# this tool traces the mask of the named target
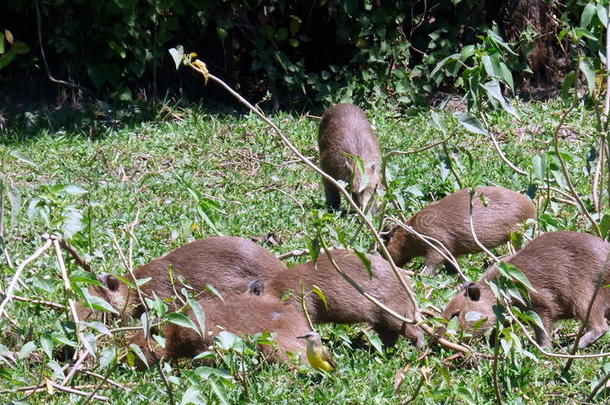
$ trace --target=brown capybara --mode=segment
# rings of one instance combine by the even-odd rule
[[[211,237],[194,241],[179,248],[166,255],[136,269],[134,273],[136,279],[150,279],[139,287],[144,296],[152,298],[154,293],[161,299],[175,297],[186,284],[193,288],[195,295],[208,290],[208,285],[212,286],[222,294],[235,292],[242,293],[259,287],[275,274],[286,268],[271,252],[251,241],[237,237]],[[137,317],[144,311],[136,290],[112,275],[104,275],[100,277],[103,287],[90,287],[90,294],[104,299],[125,317]],[[91,315],[91,309],[81,305],[79,312],[82,319]],[[123,278],[131,281],[131,275],[125,274]]]
[[[486,186],[476,188],[476,193],[473,199],[473,224],[476,235],[481,244],[487,248],[493,248],[508,241],[512,232],[518,229],[519,224],[529,218],[534,218],[536,214],[535,206],[529,198],[517,192],[501,187]],[[472,235],[470,225],[470,190],[463,189],[427,206],[410,219],[408,224],[421,234],[434,238],[444,245],[454,257],[471,253],[481,252]],[[395,226],[387,248],[392,258],[398,266],[403,266],[414,257],[425,256],[425,266],[421,274],[434,275],[438,267],[445,262],[444,257],[436,250],[417,237],[401,227]]]
[[[525,274],[535,291],[530,291],[531,305],[526,309],[532,309],[541,317],[545,330],[535,327],[536,341],[542,346],[550,345],[554,322],[558,320],[578,318],[583,322],[599,276],[610,250],[610,244],[597,237],[587,234],[569,231],[549,232],[538,237],[505,261],[515,266]],[[494,265],[486,271],[480,282],[467,284],[449,303],[443,313],[443,317],[448,320],[457,316],[465,329],[472,331],[466,318],[469,313],[468,320],[487,319],[473,334],[480,336],[497,322],[492,307],[496,303],[496,299],[487,282],[499,276],[499,269]],[[602,284],[594,303],[586,326],[587,331],[579,342],[579,347],[583,348],[603,336],[608,329],[606,318],[610,308],[610,291],[606,286],[610,284],[610,272],[606,271],[602,280]],[[511,305],[517,305],[516,301]]]
[[[131,342],[140,346],[147,359],[149,365],[159,359],[166,359],[191,358],[204,351],[209,350],[213,343],[213,338],[223,331],[227,331],[240,336],[266,332],[270,332],[274,334],[273,338],[279,347],[263,343],[259,347],[267,359],[272,362],[289,360],[287,352],[298,354],[306,362],[306,343],[296,337],[311,331],[302,312],[288,302],[283,302],[274,297],[266,296],[257,297],[249,294],[227,294],[223,301],[215,297],[210,297],[199,300],[205,314],[205,334],[203,338],[192,329],[169,323],[163,328],[163,335],[166,340],[164,349],[157,345],[153,339],[149,339],[150,348],[155,352],[154,356],[145,341],[143,331],[139,332],[131,338]],[[190,309],[187,314],[197,326],[196,318]]]
[[[410,338],[418,350],[424,345],[423,332],[419,326],[407,324],[390,315],[365,298],[337,272],[324,252],[320,252],[317,262],[311,262],[293,266],[274,276],[265,286],[265,295],[283,297],[288,291],[292,291],[295,305],[300,306],[301,282],[306,293],[312,291],[313,284],[319,287],[326,296],[328,307],[316,293],[307,294],[306,307],[312,323],[369,323],[378,334],[386,347],[394,345],[400,335]],[[365,291],[401,315],[413,319],[415,310],[406,293],[393,273],[388,262],[379,256],[370,256],[372,277],[370,278],[366,267],[360,258],[351,251],[339,249],[329,251],[337,265]]]
[[[376,190],[380,184],[380,159],[378,143],[365,114],[360,108],[352,104],[338,104],[331,107],[324,112],[319,128],[318,141],[321,169],[336,180],[341,180],[347,183],[353,199],[360,209],[367,209],[369,202],[374,196]],[[335,210],[340,210],[340,192],[327,180],[323,178],[323,184],[325,191],[327,206]],[[364,166],[364,170],[359,166],[355,157],[361,159]]]

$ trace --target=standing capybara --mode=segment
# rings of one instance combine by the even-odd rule
[[[249,294],[230,294],[225,296],[223,301],[215,297],[209,297],[198,301],[204,310],[205,314],[205,332],[203,338],[192,329],[169,323],[163,328],[163,335],[165,339],[165,348],[159,347],[153,339],[149,339],[150,348],[146,343],[143,332],[139,332],[131,338],[131,342],[141,347],[147,359],[149,365],[159,359],[191,358],[204,351],[208,351],[213,343],[213,338],[223,331],[227,331],[237,335],[271,332],[278,347],[267,344],[258,345],[266,359],[273,362],[289,360],[287,352],[299,354],[302,360],[306,359],[306,343],[296,337],[310,331],[308,324],[303,314],[295,307],[289,303],[270,296],[257,297]],[[192,320],[196,326],[198,322],[191,309],[186,313]]]
[[[529,198],[517,192],[500,187],[487,186],[476,188],[476,193],[473,199],[473,224],[476,235],[481,244],[487,248],[491,248],[501,245],[509,240],[511,232],[517,230],[518,224],[529,218],[534,218],[536,214],[535,206]],[[453,256],[457,256],[482,251],[473,238],[470,226],[470,190],[463,189],[427,206],[410,219],[408,224],[419,233],[436,239],[446,247]],[[425,267],[421,274],[434,275],[437,269],[445,260],[442,255],[419,238],[398,226],[395,227],[387,248],[393,260],[398,266],[402,266],[415,257],[425,256]]]
[[[558,320],[578,318],[583,322],[599,276],[610,250],[610,244],[597,237],[587,234],[569,231],[561,231],[544,234],[536,238],[506,261],[521,270],[527,277],[535,291],[530,291],[531,305],[526,309],[533,309],[540,317],[545,329],[534,326],[537,342],[542,346],[550,345],[554,322]],[[495,324],[496,320],[492,307],[496,302],[496,298],[488,285],[489,281],[499,276],[499,269],[494,265],[484,273],[481,281],[468,284],[449,302],[442,316],[448,320],[457,316],[462,326],[468,330],[472,330],[466,318],[467,313],[472,312],[470,319],[487,318],[486,322],[475,331],[475,335],[481,335]],[[583,348],[603,336],[608,329],[606,318],[610,308],[610,291],[606,286],[610,284],[610,272],[606,271],[602,280],[602,284],[594,303],[586,326],[587,331],[579,342],[579,347]],[[513,305],[519,304],[514,300]]]
[[[152,298],[154,293],[161,299],[175,297],[186,284],[193,288],[195,294],[208,290],[208,285],[212,286],[222,294],[234,292],[241,293],[252,289],[252,285],[258,287],[263,284],[275,274],[286,268],[271,252],[251,241],[237,237],[212,237],[194,241],[183,246],[166,255],[138,268],[133,272],[137,280],[150,279],[139,287],[145,297]],[[144,310],[136,290],[112,275],[104,275],[99,278],[103,286],[90,288],[91,295],[103,298],[122,315],[136,317],[140,315]],[[81,319],[89,317],[91,310],[82,305],[79,309]],[[131,275],[127,273],[122,277],[131,281]]]
[[[265,286],[265,294],[281,298],[289,291],[293,292],[296,305],[300,306],[301,284],[305,293],[311,292],[314,284],[322,290],[327,300],[327,306],[316,293],[307,294],[306,308],[313,323],[369,323],[379,335],[385,346],[393,346],[400,335],[410,338],[419,350],[424,344],[423,331],[417,326],[402,322],[384,311],[363,296],[338,273],[324,252],[321,252],[317,261],[293,266],[274,276]],[[405,317],[413,319],[415,310],[406,293],[393,273],[388,262],[379,256],[370,256],[372,277],[370,277],[365,265],[359,257],[351,251],[340,249],[329,251],[337,265],[366,292],[376,298],[384,304]]]
[[[347,183],[353,199],[360,209],[366,209],[380,183],[380,158],[377,140],[373,132],[364,112],[358,107],[352,104],[338,104],[327,109],[323,115],[319,128],[318,141],[321,169],[336,180],[341,180]],[[335,210],[340,210],[340,192],[327,180],[323,179],[323,184],[325,191],[327,206]],[[362,160],[364,171],[357,162],[358,158]]]

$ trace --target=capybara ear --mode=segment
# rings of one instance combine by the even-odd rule
[[[466,287],[465,292],[467,297],[472,300],[475,301],[479,301],[480,297],[480,289],[477,285],[473,283],[469,283]]]
[[[99,277],[99,281],[107,288],[111,291],[115,291],[119,289],[120,282],[116,277],[110,274],[106,273],[105,273],[100,276]]]
[[[248,292],[253,295],[259,296],[263,294],[264,292],[264,284],[258,280],[257,280],[250,282],[248,285]]]

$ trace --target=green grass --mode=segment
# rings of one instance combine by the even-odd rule
[[[85,126],[73,118],[58,123],[45,115],[30,125],[16,125],[0,138],[0,153],[4,157],[3,184],[20,192],[20,210],[12,222],[8,200],[4,201],[5,236],[12,261],[19,263],[41,244],[40,235],[63,230],[62,212],[68,205],[81,212],[86,226],[71,239],[89,259],[96,272],[122,273],[124,268],[111,243],[110,230],[116,234],[124,250],[130,241],[124,230],[139,216],[135,229],[134,262],[139,266],[193,239],[219,234],[262,239],[270,232],[283,243],[265,246],[277,254],[304,247],[319,234],[334,246],[349,239],[354,247],[370,248],[372,237],[359,231],[356,217],[327,214],[319,177],[298,162],[265,125],[255,117],[213,113],[199,108],[171,109],[178,119],[162,113],[147,121],[127,120],[123,128],[102,119],[90,119]],[[423,371],[427,377],[415,403],[495,403],[491,360],[471,359],[442,363],[454,352],[434,346],[423,356],[404,340],[386,354],[377,352],[364,333],[366,326],[328,326],[321,327],[321,333],[339,360],[340,367],[330,376],[321,376],[307,370],[290,371],[278,365],[265,365],[247,377],[247,383],[224,387],[229,403],[401,403],[412,397]],[[576,360],[568,376],[559,376],[564,361],[543,357],[533,346],[524,346],[538,357],[536,361],[515,352],[503,353],[498,370],[505,403],[556,403],[582,401],[610,366],[610,360]],[[28,341],[34,342],[36,350],[12,367],[3,363],[0,370],[0,390],[12,390],[55,378],[39,341],[44,334],[64,330],[68,315],[29,303],[13,302],[7,310],[14,323],[0,318],[1,344],[16,352]],[[445,126],[453,138],[447,143],[462,186],[499,185],[521,191],[541,182],[532,174],[519,176],[498,158],[487,139],[466,132],[446,113]],[[531,173],[532,156],[553,149],[548,143],[562,113],[560,101],[517,105],[522,122],[504,114],[494,115],[493,123],[509,160]],[[417,154],[392,157],[389,165],[394,177],[393,188],[404,203],[406,216],[459,188],[455,178],[441,169],[444,156],[441,146]],[[393,150],[414,150],[444,137],[431,121],[429,110],[405,114],[371,111],[371,117],[384,153]],[[576,187],[590,209],[591,175],[586,168],[590,149],[597,144],[591,111],[572,111],[567,120],[560,147],[571,155],[570,170]],[[112,403],[167,403],[167,395],[158,370],[136,371],[123,362],[111,370],[109,378],[132,388],[129,393],[119,389],[101,389],[99,394],[109,396]],[[27,267],[21,279],[32,288],[19,295],[62,302],[62,283],[55,259],[49,254]],[[272,117],[305,155],[316,159],[317,121],[294,115],[282,114]],[[414,278],[419,301],[442,309],[461,282],[443,272],[433,279]],[[567,229],[590,231],[589,223],[571,206],[554,202],[547,207],[548,218],[539,222],[543,230]],[[178,402],[193,380],[201,381],[191,360],[164,365]],[[75,395],[43,392],[26,397],[30,403],[77,403],[83,399]],[[568,351],[579,322],[566,322],[554,344],[554,352]],[[482,254],[459,259],[469,275],[476,280],[487,262]],[[88,192],[77,195],[59,195],[55,185],[78,184]],[[214,228],[197,212],[202,203],[213,201],[219,205],[219,211],[208,211]],[[42,197],[49,216],[29,214],[30,201]],[[123,353],[126,345],[119,334],[114,340],[100,339],[100,349],[116,346]],[[67,350],[58,342],[53,355],[59,365],[68,364]],[[610,338],[606,337],[585,350],[589,353],[604,352]],[[96,384],[99,380],[78,373],[72,384]],[[396,373],[404,369],[405,381],[397,394],[393,386]],[[4,291],[13,272],[3,263],[1,285]],[[34,167],[10,155],[16,149],[36,163]],[[204,381],[203,398],[216,403],[216,395]],[[24,395],[16,392],[0,394],[6,402],[20,399]],[[472,342],[479,352],[494,353],[485,342]],[[422,261],[416,260],[407,267],[417,272]],[[434,287],[428,299],[424,297],[426,284]],[[600,393],[596,403],[606,403],[608,396]],[[506,248],[498,248],[496,254],[506,253]]]

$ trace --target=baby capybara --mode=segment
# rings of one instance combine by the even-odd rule
[[[540,317],[545,329],[534,326],[537,343],[544,347],[550,345],[554,322],[558,320],[578,318],[583,322],[599,276],[610,250],[610,244],[597,237],[587,234],[569,231],[549,232],[536,238],[506,261],[521,270],[527,277],[535,291],[530,291],[531,305],[526,309],[533,309]],[[443,317],[448,320],[457,316],[462,326],[468,330],[472,329],[465,317],[471,311],[471,319],[480,318],[486,318],[486,323],[475,331],[475,335],[481,335],[495,324],[496,320],[492,307],[496,303],[496,299],[487,282],[499,276],[499,269],[495,265],[486,271],[480,282],[467,284],[450,302],[443,313]],[[602,280],[602,284],[594,303],[586,326],[587,331],[579,342],[579,347],[582,348],[594,342],[607,332],[606,316],[610,308],[610,291],[607,287],[610,283],[610,272],[606,271]],[[511,305],[518,305],[515,300]]]
[[[227,294],[223,301],[215,297],[198,300],[204,310],[205,314],[205,333],[203,338],[192,329],[169,323],[163,328],[163,335],[165,339],[165,348],[159,347],[153,339],[149,339],[149,343],[156,356],[154,356],[145,341],[142,330],[131,338],[131,342],[140,346],[147,359],[149,366],[157,359],[166,359],[191,358],[204,351],[208,351],[213,342],[213,338],[223,330],[242,336],[246,334],[253,335],[257,333],[272,332],[278,347],[263,343],[259,347],[267,360],[272,362],[289,360],[286,352],[300,354],[302,360],[306,361],[306,343],[296,337],[311,331],[303,314],[296,308],[288,302],[283,302],[274,297],[266,296],[257,297],[249,294]],[[190,309],[186,314],[192,319],[193,323],[197,326],[197,320]]]
[[[518,224],[529,218],[534,218],[536,214],[535,206],[529,198],[517,192],[501,187],[486,186],[476,188],[476,193],[473,199],[473,224],[476,235],[481,244],[487,248],[493,248],[508,241],[512,232],[518,229]],[[427,206],[410,219],[408,224],[419,233],[436,239],[444,245],[454,257],[482,251],[476,243],[471,232],[469,217],[470,213],[470,190],[463,189]],[[395,227],[387,248],[393,260],[398,266],[402,266],[415,257],[424,256],[426,265],[421,274],[434,275],[438,267],[446,261],[442,255],[419,238],[398,226]]]
[[[273,277],[265,287],[265,294],[281,298],[289,291],[294,292],[294,304],[300,306],[298,299],[301,293],[301,282],[306,293],[312,291],[312,286],[316,285],[322,290],[327,300],[327,306],[316,293],[307,294],[306,307],[313,323],[369,323],[378,334],[385,346],[393,346],[400,335],[410,338],[418,350],[424,345],[423,332],[418,326],[407,324],[390,315],[365,298],[337,272],[324,252],[321,252],[317,261],[293,266]],[[378,299],[384,304],[405,317],[413,319],[415,310],[406,293],[393,273],[388,262],[381,257],[370,255],[372,276],[370,277],[365,265],[359,257],[351,251],[339,249],[329,251],[340,269],[361,286],[363,290]]]
[[[377,141],[365,114],[360,108],[352,104],[338,104],[327,109],[323,115],[319,128],[318,141],[321,169],[336,180],[341,180],[347,183],[353,199],[360,209],[366,209],[380,183],[380,156]],[[340,192],[327,180],[323,179],[323,184],[325,191],[327,206],[335,210],[340,210]],[[354,157],[360,158],[364,166],[364,173],[358,164]]]
[[[286,268],[271,252],[251,241],[237,237],[212,237],[194,241],[179,248],[166,255],[138,268],[134,271],[135,279],[150,279],[139,287],[145,297],[152,298],[154,293],[161,299],[173,298],[186,284],[194,289],[195,295],[207,290],[209,296],[208,285],[212,286],[222,294],[231,292],[242,293],[248,291],[252,285],[263,284],[276,273]],[[125,317],[137,317],[144,311],[136,290],[112,275],[104,275],[99,278],[103,286],[90,288],[91,295],[103,298]],[[81,305],[79,312],[82,320],[90,315],[91,309]],[[131,281],[131,275],[125,274],[123,278]]]

